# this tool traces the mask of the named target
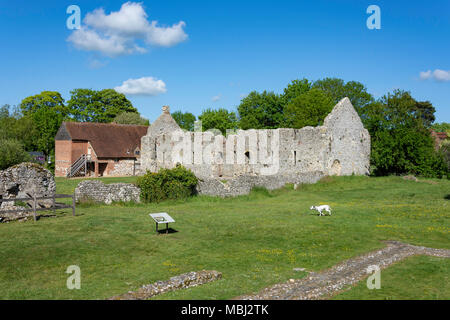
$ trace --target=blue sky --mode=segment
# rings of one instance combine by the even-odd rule
[[[223,107],[234,111],[242,97],[252,91],[271,90],[280,93],[291,80],[304,77],[314,80],[326,77],[334,77],[362,82],[374,96],[378,97],[396,88],[408,90],[417,100],[430,100],[436,108],[437,122],[450,121],[450,1],[281,1],[248,0],[208,1],[142,1],[132,5],[138,18],[124,21],[123,1],[62,1],[0,1],[0,34],[2,41],[0,52],[0,105],[7,103],[15,106],[25,97],[47,90],[59,91],[67,100],[73,88],[122,88],[141,114],[153,121],[160,115],[162,105],[171,105],[171,111],[180,110],[200,114],[203,109]],[[81,8],[82,30],[70,30],[66,27],[67,7],[73,4]],[[368,5],[379,5],[381,12],[381,30],[369,30],[366,25]],[[86,35],[97,35],[103,40],[95,42]],[[130,79],[139,80],[123,84]]]

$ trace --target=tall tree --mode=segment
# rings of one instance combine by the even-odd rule
[[[64,100],[58,92],[48,91],[44,91],[39,94],[23,99],[20,105],[20,108],[24,118],[21,123],[22,126],[30,122],[30,120],[33,124],[33,137],[32,135],[33,144],[38,151],[42,151],[47,156],[51,154],[54,150],[54,138],[63,120],[67,118],[68,114],[68,110],[64,103]],[[31,127],[28,129],[31,131]]]
[[[202,127],[203,131],[211,129],[216,129],[221,131],[224,136],[227,129],[237,129],[237,118],[235,113],[222,108],[215,110],[211,109],[207,109],[203,111],[199,118],[202,122]]]
[[[71,97],[68,101],[68,105],[69,111],[74,120],[84,122],[100,122],[104,123],[111,122],[118,115],[125,112],[138,113],[137,109],[133,107],[132,103],[126,98],[124,94],[119,93],[112,89],[106,89],[99,91],[88,89],[75,89],[71,91]]]
[[[294,80],[290,83],[288,85],[284,90],[284,92],[281,98],[282,98],[284,106],[288,104],[294,99],[306,93],[311,89],[312,85],[312,83],[308,80],[304,78],[304,79],[300,80],[298,79]]]
[[[27,161],[31,161],[31,157],[24,149],[22,144],[16,139],[4,139],[0,138],[0,170],[3,170],[9,167],[19,163]]]
[[[139,113],[129,112],[125,112],[116,116],[113,120],[114,123],[121,124],[140,125],[144,125],[148,126],[150,124],[149,120],[142,117],[141,117]]]
[[[427,101],[417,101],[413,109],[415,113],[417,113],[421,118],[423,122],[426,127],[430,127],[433,123],[435,120],[435,116],[434,114],[436,110],[435,109],[431,102]]]
[[[189,131],[193,131],[194,129],[194,124],[196,120],[196,116],[191,113],[187,112],[184,113],[180,111],[177,111],[171,114],[173,118],[181,128],[186,130]]]
[[[17,110],[12,112],[10,110],[9,106],[6,105],[0,108],[0,139],[9,140],[15,139],[19,141],[26,151],[31,151],[36,150],[36,145],[34,137],[37,135],[36,127],[30,115],[26,116],[22,116]]]
[[[6,104],[0,107],[0,119],[8,118],[10,115],[9,108],[10,110],[10,105]]]
[[[288,104],[286,106],[284,110],[284,120],[283,127],[292,128],[301,128],[307,126],[314,126],[321,125],[326,116],[330,113],[334,105],[333,99],[330,95],[319,89],[314,88],[296,97]]]
[[[246,97],[242,99],[240,104],[238,107],[238,111],[240,119],[240,127],[243,129],[273,129],[279,127],[283,120],[283,100],[279,95],[272,92],[264,91],[260,93],[253,91]]]
[[[32,116],[33,122],[37,129],[37,133],[34,138],[37,145],[38,150],[43,152],[47,157],[54,152],[54,140],[57,132],[61,124],[64,119],[62,115],[53,109],[51,108],[43,108],[35,112],[34,112]]]
[[[326,78],[321,80],[317,80],[313,85],[313,88],[317,88],[322,90],[330,95],[333,99],[335,104],[345,97],[348,97],[352,103],[355,109],[361,116],[364,112],[364,107],[374,102],[374,99],[372,95],[368,93],[366,87],[362,83],[354,81],[350,81],[346,83],[342,79],[334,78]]]
[[[372,173],[376,175],[401,174],[409,173],[419,175],[433,177],[441,177],[449,172],[442,156],[435,152],[432,138],[422,119],[421,114],[416,112],[416,107],[417,101],[413,99],[409,92],[398,90],[384,96],[375,103],[371,104],[366,110],[367,117],[364,119],[365,125],[371,136],[371,159]]]
[[[23,115],[27,116],[33,114],[41,109],[46,108],[53,109],[56,113],[60,114],[64,119],[68,114],[68,110],[60,93],[53,91],[44,91],[39,94],[25,98],[20,104],[20,108]]]

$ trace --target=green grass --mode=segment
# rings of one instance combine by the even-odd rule
[[[450,298],[450,280],[449,276],[450,264],[450,259],[422,256],[414,256],[400,262],[393,266],[381,271],[381,289],[371,290],[367,288],[366,281],[362,281],[357,285],[349,290],[334,297],[334,299],[355,299],[378,300],[404,300],[408,299],[425,300],[441,300]]]
[[[204,269],[214,269],[223,272],[223,279],[206,285],[161,295],[158,299],[225,299],[257,291],[267,286],[293,278],[303,278],[307,273],[293,272],[293,268],[300,267],[315,271],[331,267],[341,261],[383,246],[382,240],[398,240],[418,245],[449,249],[450,180],[429,180],[422,182],[405,181],[397,177],[374,178],[362,177],[341,177],[328,179],[313,185],[303,185],[297,190],[286,188],[272,192],[258,190],[249,195],[230,199],[203,197],[154,204],[78,206],[76,218],[70,215],[70,210],[60,214],[60,218],[44,218],[36,222],[17,222],[0,225],[0,299],[102,299],[136,289],[140,286],[186,272]],[[148,213],[167,211],[177,221],[172,227],[179,232],[166,235],[156,235]],[[81,269],[81,290],[66,289],[66,267],[77,264]],[[71,193],[80,180],[57,179],[57,193]],[[333,216],[318,217],[309,210],[310,205],[329,204],[333,210]],[[440,297],[449,298],[448,290],[438,283],[434,289]],[[135,178],[105,179],[108,182],[134,182]],[[450,270],[447,263],[440,266],[447,274]],[[367,298],[362,292],[355,294],[354,298]],[[410,280],[405,278],[404,283],[409,286]]]
[[[75,187],[82,181],[87,179],[83,178],[78,178],[70,179],[59,177],[55,177],[55,181],[57,185],[57,193],[62,194],[73,194]],[[134,176],[128,177],[121,177],[99,178],[91,178],[88,180],[98,180],[103,182],[107,184],[123,182],[124,183],[136,183],[138,177]]]

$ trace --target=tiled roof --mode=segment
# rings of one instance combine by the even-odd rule
[[[134,125],[126,125],[111,123],[106,124],[102,123],[81,122],[63,122],[54,140],[76,140],[89,141],[94,149],[97,156],[101,158],[129,158],[135,157],[134,150],[141,145],[141,137],[147,134],[148,126]]]

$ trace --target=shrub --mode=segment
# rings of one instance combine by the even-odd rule
[[[18,140],[14,139],[0,139],[0,170],[3,170],[9,167],[23,162],[30,161],[31,159],[30,155],[25,151],[22,144]]]
[[[148,172],[143,176],[138,178],[137,184],[141,191],[141,200],[144,202],[159,202],[168,199],[179,199],[188,197],[195,194],[195,188],[198,181],[195,175],[189,170],[178,164],[174,169],[162,169],[157,173]]]

